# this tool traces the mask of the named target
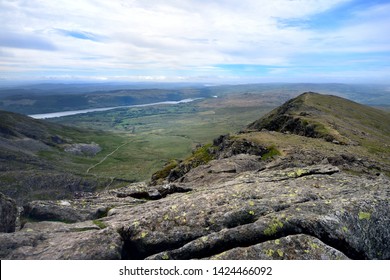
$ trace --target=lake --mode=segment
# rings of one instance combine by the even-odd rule
[[[187,103],[192,102],[196,100],[203,99],[201,98],[188,98],[190,99],[185,99],[178,101],[166,101],[153,103],[143,104],[134,105],[120,106],[113,107],[95,108],[79,110],[69,111],[55,112],[51,113],[39,114],[34,114],[28,116],[37,119],[44,119],[60,117],[87,113],[94,112],[106,111],[121,108],[125,108],[142,107],[158,105],[173,105],[183,103]]]

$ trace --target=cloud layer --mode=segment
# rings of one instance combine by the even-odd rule
[[[135,80],[154,79],[174,81],[183,80],[250,82],[285,81],[347,81],[362,80],[384,82],[390,73],[390,36],[386,34],[390,27],[390,4],[385,1],[339,0],[238,0],[200,0],[108,1],[102,0],[54,1],[0,0],[0,77],[11,79],[33,79],[74,77],[88,79]]]

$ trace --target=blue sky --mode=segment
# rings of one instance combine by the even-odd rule
[[[0,81],[46,80],[73,81],[136,81],[199,82],[232,83],[274,82],[345,82],[390,83],[390,0],[239,0],[156,0],[152,1],[136,0],[129,1],[111,0],[60,0],[54,1],[0,0]]]

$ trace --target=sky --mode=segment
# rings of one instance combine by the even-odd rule
[[[23,81],[28,80],[73,81],[186,82],[221,83],[288,82],[319,82],[390,83],[390,0],[203,0],[109,0],[0,0],[0,81]]]

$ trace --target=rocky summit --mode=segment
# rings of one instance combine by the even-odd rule
[[[180,162],[170,163],[147,183],[135,183],[123,188],[95,193],[80,193],[74,199],[55,201],[33,201],[25,204],[19,218],[11,216],[16,227],[14,233],[12,223],[0,235],[0,259],[256,259],[390,259],[390,146],[390,116],[383,112],[337,97],[306,93],[281,106],[235,135],[224,135],[193,152],[192,156]],[[3,202],[8,203],[9,199],[1,197],[1,219],[11,211],[4,211]]]

